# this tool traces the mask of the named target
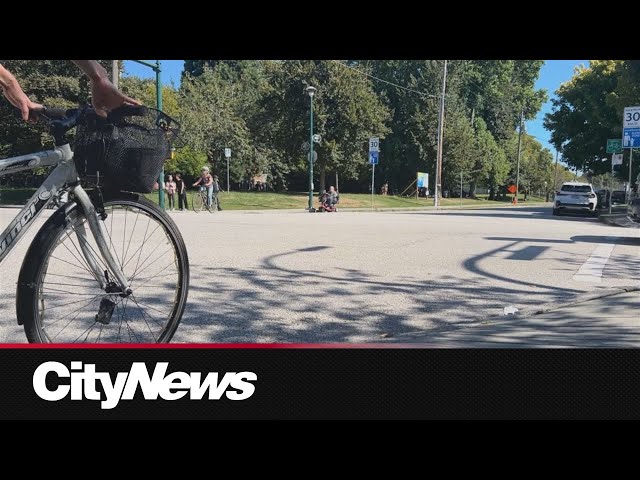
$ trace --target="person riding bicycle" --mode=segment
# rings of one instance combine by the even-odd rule
[[[200,185],[200,191],[202,192],[206,187],[207,193],[207,206],[211,207],[212,203],[213,187],[213,177],[210,175],[208,167],[204,166],[201,170],[201,176],[192,186],[196,186]]]
[[[105,118],[107,113],[123,105],[141,105],[141,103],[118,90],[109,79],[106,69],[95,60],[72,60],[91,81],[91,100],[96,113]],[[29,111],[40,111],[43,106],[30,100],[28,96],[24,93],[18,81],[0,62],[0,89],[9,102],[21,111],[22,120],[29,121]]]

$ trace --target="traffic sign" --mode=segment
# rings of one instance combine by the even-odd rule
[[[608,139],[607,141],[607,145],[606,152],[609,153],[618,153],[622,152],[622,140],[620,139]]]
[[[623,135],[624,147],[627,148],[640,147],[640,106],[635,106],[633,107],[627,107],[624,109],[623,122]]]
[[[318,155],[317,151],[314,150],[313,155],[313,163],[315,163],[317,161]],[[307,156],[308,159],[310,159],[311,153],[309,152]]]
[[[371,137],[369,140],[369,152],[379,152],[379,138],[377,137]]]
[[[369,164],[375,165],[378,164],[379,156],[379,152],[377,151],[370,151],[369,154]]]
[[[224,154],[226,158],[230,158],[231,156],[231,149],[229,148],[225,148],[224,150]]]
[[[640,128],[640,106],[636,106],[632,107],[627,107],[624,109],[623,128]]]
[[[612,165],[621,165],[623,162],[623,154],[621,153],[619,154],[613,154],[612,157]]]

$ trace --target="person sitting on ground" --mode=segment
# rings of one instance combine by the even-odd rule
[[[335,190],[334,186],[330,186],[328,194],[328,201],[329,205],[334,206],[338,203],[339,199],[339,195],[337,191]]]

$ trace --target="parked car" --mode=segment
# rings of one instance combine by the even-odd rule
[[[558,215],[563,211],[574,211],[587,213],[594,216],[597,215],[596,209],[598,202],[598,198],[591,184],[579,182],[565,182],[556,194],[554,200],[553,215]]]
[[[615,191],[615,189],[612,194],[612,199],[613,205],[620,204],[624,204],[626,200],[626,192],[622,190]]]

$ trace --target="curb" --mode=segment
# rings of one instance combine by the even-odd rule
[[[640,291],[640,286],[629,286],[606,289],[596,292],[586,292],[575,297],[573,300],[566,303],[558,304],[557,302],[545,304],[539,307],[523,309],[514,314],[508,315],[493,315],[483,320],[457,325],[446,326],[434,329],[417,331],[407,331],[398,333],[392,337],[383,337],[377,340],[382,343],[402,343],[403,338],[414,340],[419,337],[431,334],[483,326],[493,325],[507,318],[517,321],[522,321],[535,316],[547,313],[586,302],[630,292]]]
[[[599,221],[606,224],[614,226],[623,227],[633,227],[639,225],[629,219],[626,213],[620,213],[618,214],[603,214],[598,216]]]
[[[444,210],[472,210],[489,208],[512,209],[517,209],[535,206],[545,206],[545,203],[533,203],[526,205],[495,205],[491,204],[456,206],[443,206],[436,208],[432,206],[418,207],[381,207],[372,209],[367,207],[351,208],[339,208],[337,213],[344,212],[404,212],[425,211],[438,212]],[[252,214],[283,213],[302,213],[309,214],[308,210],[304,209],[265,209],[255,210],[241,209],[237,210],[229,209],[225,209],[226,212],[232,212]],[[0,205],[0,208],[7,208],[22,209],[25,205]],[[327,213],[325,212],[314,212],[317,213]]]
[[[538,307],[533,307],[521,310],[516,316],[524,318],[529,316],[538,315],[554,311],[565,307],[574,306],[589,301],[629,292],[640,291],[640,286],[628,286],[626,287],[619,287],[603,289],[598,291],[587,292],[578,295],[572,300],[568,302],[560,304],[556,302],[544,304]]]

